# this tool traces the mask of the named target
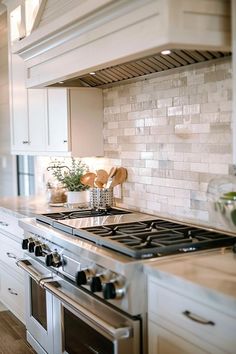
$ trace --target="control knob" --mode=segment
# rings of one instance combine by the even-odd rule
[[[92,277],[90,285],[90,290],[93,292],[101,292],[103,288],[103,285],[111,279],[111,273],[112,272],[108,271],[104,273],[99,275],[97,273],[97,275]]]
[[[118,299],[122,298],[125,292],[124,286],[120,282],[116,281],[112,282],[109,282],[105,284],[104,283],[103,291],[103,295],[104,299],[108,300],[111,299]]]
[[[92,278],[94,275],[94,271],[90,269],[85,269],[77,272],[75,277],[76,283],[77,285],[82,286],[80,285],[85,285],[90,283]]]
[[[91,281],[90,288],[92,292],[98,292],[102,291],[102,281],[100,276],[94,276]]]
[[[34,251],[35,244],[36,244],[34,240],[32,238],[30,241],[29,239],[28,246],[28,251],[31,253],[35,252]]]
[[[54,252],[53,252],[46,254],[45,258],[45,262],[46,266],[52,266],[57,268],[61,266],[62,265],[61,258],[61,257],[57,251],[56,251]]]
[[[36,257],[43,256],[43,253],[42,244],[37,244],[36,246],[35,244],[34,251]]]
[[[22,242],[22,249],[26,250],[27,248],[28,250],[28,246],[29,240],[27,237],[27,239],[23,239]]]

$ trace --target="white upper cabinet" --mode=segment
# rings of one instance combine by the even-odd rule
[[[102,91],[98,89],[90,88],[47,88],[47,129],[46,133],[47,141],[46,151],[56,154],[84,157],[93,156],[103,156],[103,102]]]
[[[28,89],[22,88],[25,94],[24,101],[19,101],[16,96],[12,96],[12,108],[13,112],[12,127],[12,134],[13,138],[12,149],[12,154],[43,155],[75,156],[80,157],[99,156],[103,156],[103,106],[102,91],[98,89],[88,88],[81,88],[69,89],[65,88],[33,89]]]
[[[47,109],[48,116],[47,119],[47,145],[46,149],[49,151],[56,151],[65,152],[69,151],[69,121],[70,117],[69,112],[69,105],[68,100],[67,89],[47,89],[47,102],[48,100]]]
[[[8,5],[9,49],[10,106],[11,118],[11,150],[12,154],[71,156],[79,157],[98,156],[103,156],[103,102],[102,91],[98,89],[88,88],[44,88],[26,89],[26,77],[25,64],[22,58],[11,52],[11,44],[25,34],[33,24],[32,23],[25,29],[20,20],[24,17],[22,9],[25,5],[23,1],[19,1],[4,1]],[[37,6],[43,1],[36,1]]]
[[[21,151],[25,149],[25,145],[27,145],[29,140],[28,129],[27,99],[27,90],[25,89],[24,82],[25,82],[23,66],[24,66],[23,60],[17,55],[10,55],[10,70],[9,74],[10,78],[10,107],[11,117],[12,147],[12,151]]]
[[[46,126],[46,112],[47,114],[46,107],[46,90],[38,89],[30,89],[27,91],[28,99],[27,103],[28,107],[28,125],[29,137],[27,151],[33,151],[38,152],[45,151],[46,138],[45,134]]]

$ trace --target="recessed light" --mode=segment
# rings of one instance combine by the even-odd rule
[[[161,52],[162,55],[167,55],[171,54],[171,50],[164,50],[162,51]]]
[[[88,74],[92,75],[96,75],[96,73],[95,72],[91,72]]]
[[[64,84],[64,81],[59,81],[59,84]]]

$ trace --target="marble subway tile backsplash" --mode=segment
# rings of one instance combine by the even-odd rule
[[[172,73],[166,73],[158,77],[137,82],[104,89],[104,124],[105,156],[110,165],[118,161],[128,169],[129,177],[127,182],[123,186],[123,199],[120,205],[126,207],[150,213],[167,212],[177,216],[195,218],[202,220],[208,220],[207,198],[206,193],[209,180],[217,175],[228,175],[232,161],[232,134],[231,127],[232,105],[232,67],[230,58],[222,61],[213,62]]]

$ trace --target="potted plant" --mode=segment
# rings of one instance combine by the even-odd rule
[[[62,187],[66,188],[67,192],[67,204],[70,205],[77,206],[83,205],[89,202],[89,186],[81,183],[81,178],[84,174],[88,172],[89,169],[87,165],[80,160],[76,160],[75,158],[71,158],[71,163],[69,167],[60,161],[54,160],[47,169],[52,171],[52,176],[60,183]]]

